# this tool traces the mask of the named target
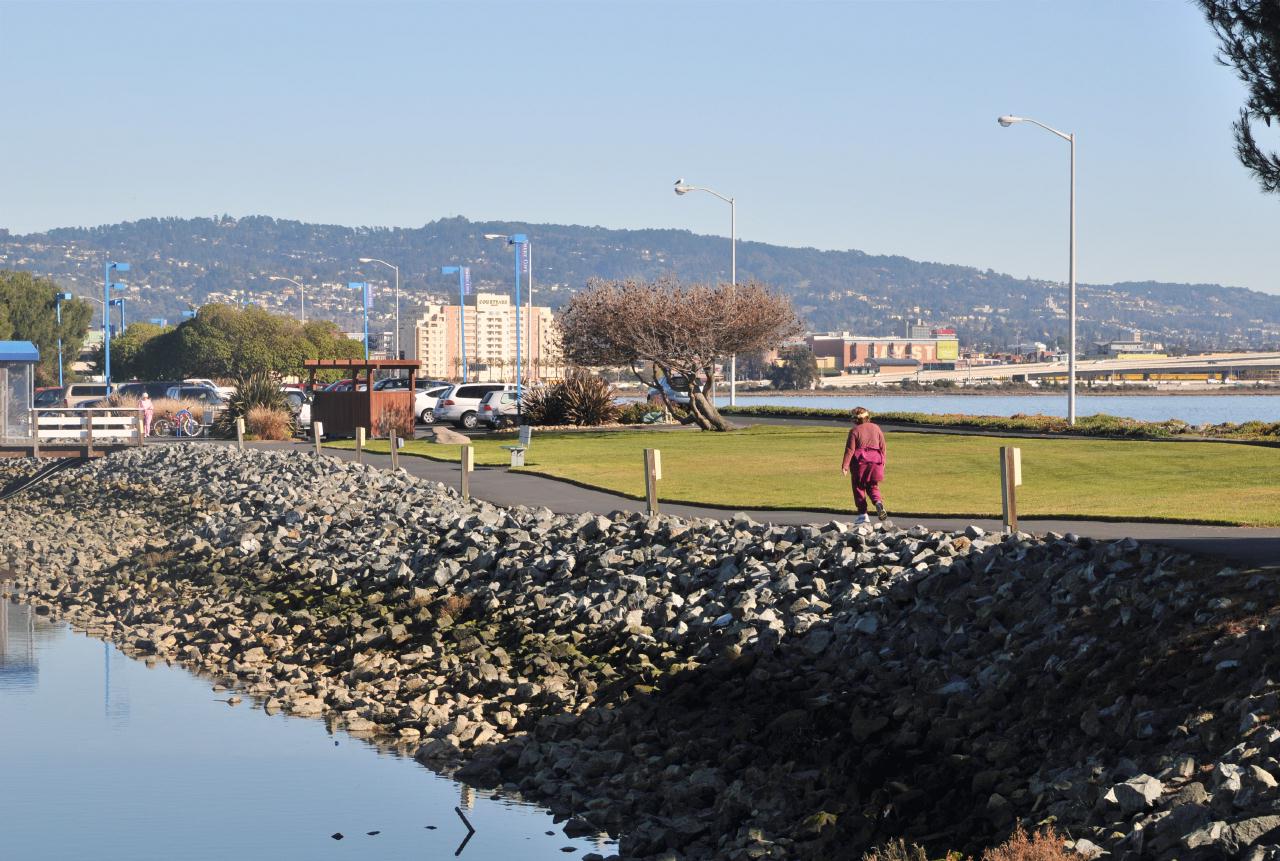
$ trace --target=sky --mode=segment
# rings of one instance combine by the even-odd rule
[[[164,216],[263,215],[325,223],[414,227],[444,217],[729,233],[729,206],[707,194],[675,196],[670,186],[679,177],[736,198],[738,235],[742,240],[906,256],[1055,280],[1067,278],[1069,145],[1029,124],[1000,128],[996,116],[1016,113],[1077,134],[1078,278],[1091,283],[1136,280],[1221,283],[1280,293],[1280,196],[1264,194],[1234,156],[1231,128],[1245,93],[1232,71],[1215,63],[1216,40],[1191,0],[846,0],[669,0],[398,2],[0,1],[0,73],[4,121],[0,141],[0,226],[17,233]],[[1264,142],[1280,148],[1280,132],[1262,130]]]

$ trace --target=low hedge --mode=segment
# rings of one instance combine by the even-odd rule
[[[1152,422],[1101,414],[1079,417],[1073,427],[1064,417],[1018,414],[1009,417],[961,414],[934,414],[911,412],[874,413],[875,421],[886,424],[944,428],[963,428],[1007,432],[1062,434],[1096,437],[1149,439],[1194,438],[1273,441],[1280,442],[1280,422],[1255,421],[1204,425],[1192,425],[1176,419]],[[721,407],[721,414],[744,416],[849,420],[849,411],[844,409],[771,406]]]

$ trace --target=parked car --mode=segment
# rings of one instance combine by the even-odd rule
[[[448,421],[461,428],[474,429],[479,424],[478,413],[479,405],[484,396],[493,391],[516,390],[513,383],[465,383],[452,385],[440,395],[434,410],[435,421]]]
[[[65,387],[43,387],[36,390],[34,396],[32,403],[33,407],[40,408],[51,408],[59,406],[65,397]]]
[[[446,381],[441,381],[422,379],[415,379],[414,413],[423,424],[431,424],[435,422],[434,409],[440,394],[451,385]],[[374,385],[375,391],[403,391],[408,389],[408,377],[393,377],[378,381]]]
[[[189,400],[216,407],[225,406],[226,400],[217,391],[202,385],[192,386],[186,385],[170,386],[166,392],[165,397],[176,400]]]
[[[188,385],[197,385],[211,388],[218,392],[221,397],[228,399],[235,394],[235,387],[231,386],[221,386],[217,384],[212,380],[207,378],[189,378],[183,380],[181,384]]]
[[[649,387],[646,398],[651,402],[660,402],[663,394],[670,403],[685,406],[690,405],[690,398],[688,392],[688,382],[684,376],[661,377],[658,387]]]
[[[488,393],[479,404],[478,417],[480,423],[495,429],[516,424],[519,412],[517,393],[513,390],[501,390]]]
[[[139,398],[144,391],[154,400],[166,397],[169,389],[182,384],[176,381],[153,381],[147,382],[131,381],[118,386],[116,393],[122,397]]]
[[[110,387],[105,383],[73,383],[66,386],[62,406],[69,407],[76,407],[88,401],[104,399],[114,391],[114,387]]]
[[[359,391],[365,391],[368,386],[364,383],[357,383],[352,379],[342,379],[324,387],[322,391],[329,392],[339,392],[356,390]]]
[[[299,388],[287,387],[283,389],[285,398],[294,414],[296,423],[299,428],[310,427],[311,423],[311,397]]]

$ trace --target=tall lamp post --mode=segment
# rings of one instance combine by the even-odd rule
[[[298,287],[300,291],[300,318],[302,323],[306,323],[305,312],[305,285],[297,280],[283,276],[274,276],[269,276],[269,281],[286,281]]]
[[[349,282],[348,288],[361,290],[362,298],[364,329],[364,357],[367,362],[369,358],[368,323],[369,298],[369,286],[367,282]]]
[[[686,184],[684,179],[677,179],[674,185],[675,194],[683,196],[693,191],[702,191],[710,194],[729,204],[731,213],[731,288],[736,296],[736,205],[735,198],[726,196],[708,188],[695,186]],[[736,406],[736,352],[730,356],[730,406]]]
[[[1063,132],[1033,119],[1009,115],[998,117],[998,123],[1003,127],[1008,127],[1016,123],[1027,122],[1039,127],[1067,141],[1070,149],[1070,184],[1069,269],[1069,334],[1068,367],[1069,384],[1068,393],[1068,421],[1071,426],[1076,424],[1076,380],[1077,326],[1076,303],[1077,290],[1076,283],[1076,220],[1075,197],[1075,134]]]
[[[61,304],[65,301],[69,301],[73,298],[73,294],[66,292],[60,292],[55,295],[55,308],[58,333],[58,383],[59,387],[63,387],[64,383],[63,376],[63,336],[61,314]]]
[[[104,358],[104,378],[109,394],[111,385],[109,306],[111,290],[123,290],[125,285],[112,282],[112,272],[128,272],[130,268],[129,263],[115,262],[106,262],[104,274],[103,314]]]
[[[393,338],[395,358],[400,360],[400,321],[399,308],[400,286],[400,271],[398,266],[376,258],[362,257],[357,260],[361,263],[378,263],[392,268],[395,273],[395,330]]]
[[[470,274],[469,267],[461,266],[441,266],[441,275],[457,274],[459,281],[459,338],[461,357],[462,381],[468,382],[468,370],[465,331],[465,296],[471,292]]]
[[[531,251],[531,244],[525,244],[525,257],[528,267],[525,274],[527,294],[526,301],[527,317],[526,326],[528,350],[530,359],[531,371],[535,366],[535,341],[533,337],[533,296],[534,288],[532,272]],[[505,234],[487,233],[483,235],[485,239],[490,240],[501,239],[506,241],[509,237]],[[539,364],[543,358],[542,351],[539,346],[536,353]]]
[[[110,300],[110,306],[119,308],[121,321],[120,332],[123,336],[126,328],[125,309],[125,297],[118,297]]]

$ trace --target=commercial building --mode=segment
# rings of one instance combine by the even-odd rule
[[[507,294],[481,292],[469,297],[462,311],[462,332],[459,325],[459,305],[427,305],[422,315],[401,338],[406,357],[418,359],[421,376],[444,379],[461,379],[463,370],[463,340],[468,379],[481,381],[506,380],[514,377],[516,357],[516,309]],[[552,312],[548,306],[521,306],[520,315],[522,377],[529,381],[557,378],[562,375]]]
[[[953,367],[959,356],[958,338],[952,328],[934,328],[924,337],[880,337],[852,335],[846,332],[807,335],[805,340],[813,353],[820,361],[824,358],[833,358],[835,368],[844,371],[869,372],[884,367],[917,367],[928,368]],[[914,333],[919,333],[919,329],[913,326]]]
[[[1094,351],[1095,355],[1116,359],[1149,358],[1165,358],[1164,345],[1157,342],[1142,342],[1140,332],[1134,331],[1129,339],[1117,339],[1108,341],[1094,342]]]

